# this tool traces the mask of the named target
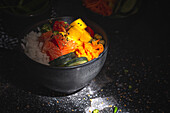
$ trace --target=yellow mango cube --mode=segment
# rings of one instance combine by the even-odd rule
[[[78,19],[74,21],[69,25],[74,26],[76,26],[80,29],[84,29],[88,26],[81,20],[83,19],[78,18],[80,19]]]
[[[80,40],[83,42],[89,42],[92,38],[89,33],[85,30],[83,30],[83,34],[81,35]]]
[[[80,37],[82,33],[82,31],[77,29],[76,27],[71,27],[68,32],[68,35],[67,36],[72,39],[74,40],[78,40]]]

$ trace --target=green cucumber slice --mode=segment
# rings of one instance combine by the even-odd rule
[[[122,3],[122,0],[119,0],[115,7],[114,11],[115,15],[118,11]]]
[[[76,58],[77,56],[74,52],[70,52],[72,53],[69,53],[65,55],[61,56],[56,59],[53,60],[49,62],[50,66],[63,66],[69,61],[72,59]]]
[[[74,66],[82,64],[88,62],[88,59],[85,57],[77,57],[79,58],[75,58],[66,63],[65,66]]]
[[[137,0],[126,0],[122,6],[120,12],[123,13],[127,13],[131,11],[134,7],[137,2]]]

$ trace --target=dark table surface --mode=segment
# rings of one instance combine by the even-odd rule
[[[113,113],[113,107],[116,106],[119,108],[118,113],[166,113],[170,112],[168,107],[170,99],[168,89],[169,64],[168,60],[170,56],[168,45],[169,44],[168,35],[169,28],[168,19],[170,15],[167,4],[160,0],[152,0],[146,3],[143,8],[142,11],[133,16],[120,19],[116,19],[109,17],[105,17],[95,14],[84,8],[78,0],[68,2],[64,1],[56,1],[53,5],[53,17],[58,16],[75,16],[86,17],[94,21],[102,27],[106,32],[109,38],[109,49],[107,58],[103,68],[94,80],[93,80],[85,87],[81,90],[73,94],[65,95],[36,86],[33,88],[26,88],[15,82],[15,78],[13,74],[15,68],[10,60],[15,52],[13,50],[9,49],[0,48],[0,113],[39,113],[72,112],[89,113],[95,109],[99,109],[101,113]],[[8,33],[3,30],[3,17],[1,13],[1,29],[0,38],[8,37]]]

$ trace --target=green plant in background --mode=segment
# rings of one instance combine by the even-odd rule
[[[0,9],[2,9],[4,11],[15,14],[20,15],[33,15],[43,11],[47,10],[48,6],[49,8],[50,0],[2,0],[0,4]]]

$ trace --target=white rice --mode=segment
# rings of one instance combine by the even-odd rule
[[[21,44],[23,48],[26,55],[35,61],[36,61],[43,64],[48,65],[50,64],[48,64],[49,60],[49,55],[48,57],[46,53],[42,53],[41,51],[42,45],[43,47],[43,42],[39,42],[38,39],[41,35],[41,34],[40,32],[36,32],[32,31],[23,38],[25,39],[22,39],[22,42],[24,43]]]

